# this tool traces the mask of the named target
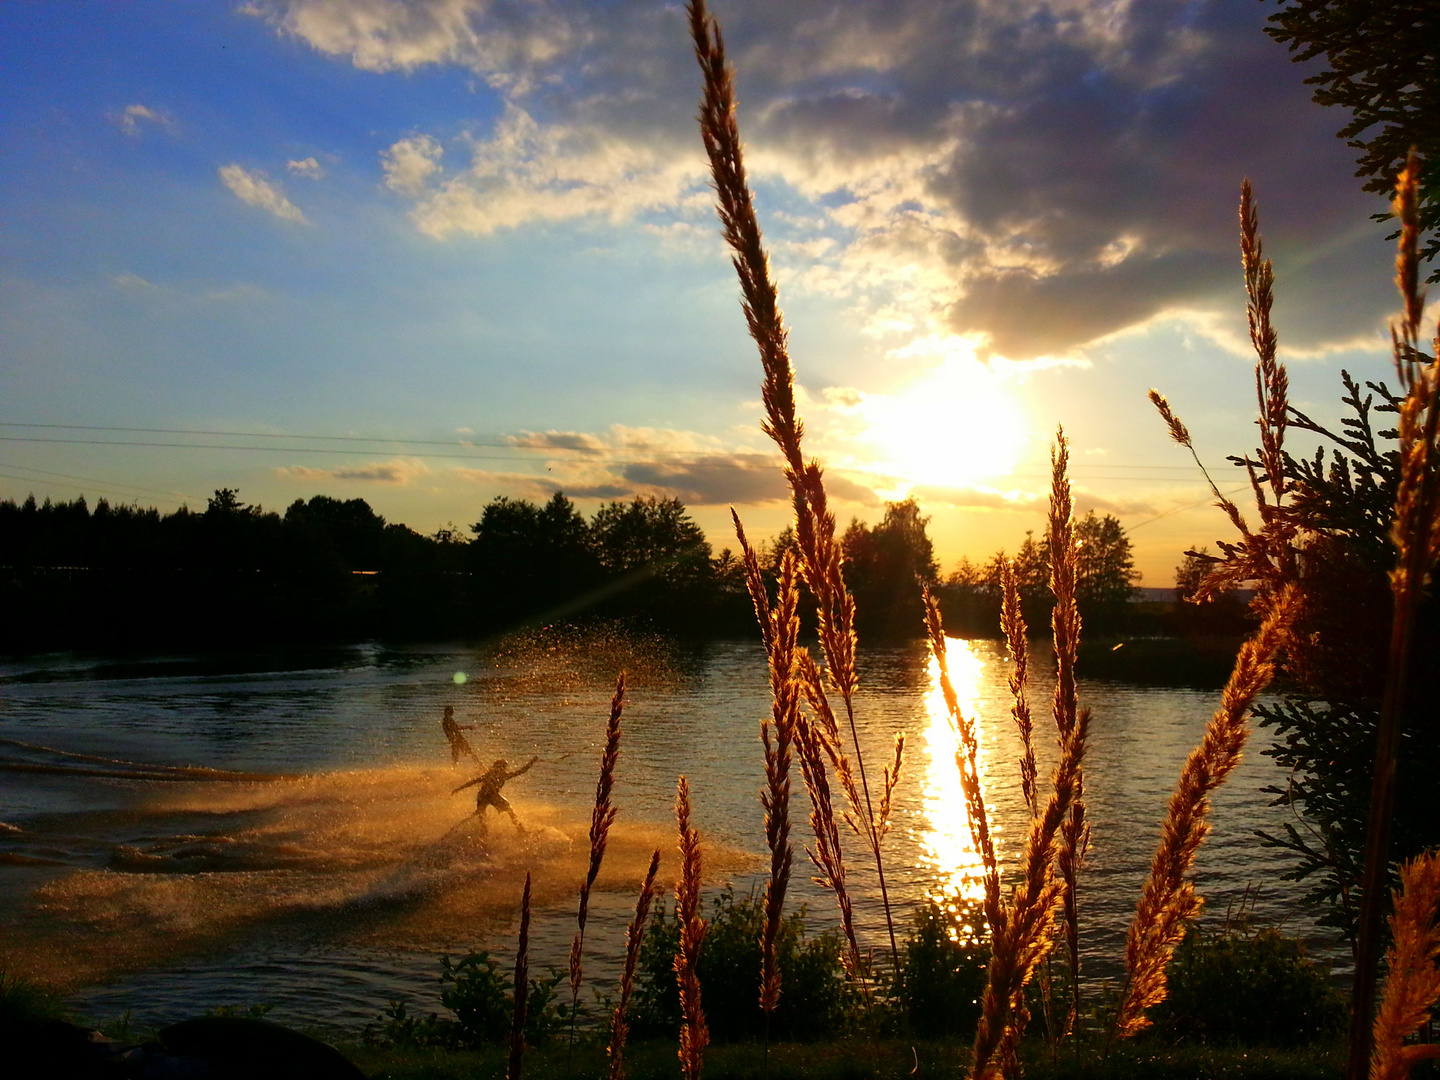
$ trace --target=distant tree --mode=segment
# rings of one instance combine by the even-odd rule
[[[846,578],[856,597],[858,631],[879,637],[912,637],[922,633],[923,608],[921,598],[921,586],[933,584],[938,580],[938,568],[927,529],[928,521],[913,498],[886,504],[883,520],[873,529],[853,519],[842,539]]]
[[[1092,627],[1098,629],[1117,629],[1124,617],[1126,605],[1135,593],[1134,584],[1141,577],[1134,565],[1131,543],[1118,519],[1111,515],[1100,517],[1091,511],[1074,523],[1077,563],[1077,596],[1083,615]]]
[[[1368,178],[1363,189],[1393,197],[1396,178],[1412,146],[1423,159],[1420,200],[1421,227],[1430,234],[1422,256],[1431,261],[1440,253],[1440,58],[1440,5],[1433,0],[1279,0],[1282,9],[1269,17],[1265,32],[1293,52],[1293,61],[1302,62],[1324,55],[1329,67],[1304,81],[1316,87],[1312,100],[1321,105],[1349,108],[1353,119],[1336,134],[1361,153],[1356,176]],[[1428,280],[1440,280],[1440,267]],[[1379,221],[1390,217],[1387,213],[1374,215]]]
[[[576,610],[599,579],[599,564],[587,525],[570,500],[558,491],[543,508],[527,500],[498,496],[484,508],[480,521],[471,526],[476,538],[470,547],[476,598],[481,607],[481,620],[495,626],[517,623],[533,617]]]
[[[630,503],[610,502],[599,509],[590,523],[591,540],[602,567],[612,573],[626,573],[644,569],[660,578],[673,582],[697,581],[709,576],[710,548],[702,530],[689,516],[684,505],[676,498],[661,499],[655,496],[636,496]]]
[[[956,565],[955,569],[946,577],[945,582],[947,586],[955,588],[980,589],[986,588],[988,576],[986,567],[974,563],[967,557],[962,557]]]

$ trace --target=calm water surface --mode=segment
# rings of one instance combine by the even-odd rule
[[[690,776],[695,820],[710,848],[707,889],[760,890],[763,845],[758,721],[770,711],[766,667],[760,644],[719,643],[688,649],[658,640],[602,632],[581,637],[540,634],[490,647],[355,648],[296,657],[102,662],[63,656],[0,665],[0,929],[13,962],[70,987],[81,1013],[162,1024],[222,1004],[272,1003],[280,1021],[357,1028],[395,998],[438,1009],[437,954],[481,948],[510,953],[523,874],[537,878],[531,968],[565,967],[608,702],[617,670],[628,671],[630,691],[615,799],[621,809],[587,930],[587,983],[602,993],[612,985],[627,920],[651,849],[672,852],[675,777]],[[1081,883],[1083,964],[1092,977],[1113,976],[1171,789],[1219,694],[1081,681],[1081,701],[1094,711],[1086,777],[1093,846]],[[954,770],[953,737],[939,705],[928,651],[920,644],[864,652],[859,738],[873,771],[888,759],[895,732],[910,734],[886,862],[890,893],[902,913],[921,898],[964,888],[973,859]],[[1258,887],[1257,916],[1307,934],[1277,853],[1257,846],[1252,831],[1284,820],[1259,789],[1277,780],[1260,737],[1214,804],[1214,832],[1201,852],[1197,878],[1212,920]],[[996,642],[951,642],[952,671],[982,731],[984,779],[1004,863],[1014,862],[1026,828],[1004,661]],[[438,720],[450,703],[482,760],[541,761],[505,790],[527,828],[523,835],[492,814],[484,834],[470,815],[473,791],[450,792],[478,770],[451,764]],[[888,947],[873,869],[852,844],[849,869],[862,930],[877,953]],[[833,926],[833,901],[807,881],[808,862],[798,850],[792,900],[808,904],[811,926]],[[1054,755],[1044,678],[1032,689],[1044,776]],[[793,837],[806,839],[808,808],[796,769]]]

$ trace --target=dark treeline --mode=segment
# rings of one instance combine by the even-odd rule
[[[679,500],[645,496],[604,505],[588,520],[559,492],[544,504],[499,496],[486,505],[467,536],[449,528],[428,536],[382,518],[362,499],[341,500],[321,495],[293,502],[282,514],[241,502],[236,491],[222,488],[199,513],[183,507],[173,513],[105,502],[0,501],[0,647],[13,652],[57,648],[240,647],[322,642],[475,638],[533,624],[601,618],[635,620],[670,632],[695,636],[748,636],[757,633],[740,562],[728,547],[717,554]],[[997,634],[999,555],[983,568],[967,563],[941,581],[925,519],[913,499],[887,505],[879,525],[852,521],[842,540],[847,577],[857,597],[861,635],[873,639],[919,636],[919,582],[935,588],[956,633]],[[1087,560],[1081,576],[1082,612],[1094,629],[1122,630],[1133,619],[1131,546],[1116,518],[1090,515],[1076,522]],[[1040,634],[1048,627],[1047,555],[1044,543],[1027,536],[1015,556],[1031,625]],[[789,529],[758,551],[772,585],[784,552],[796,543]]]

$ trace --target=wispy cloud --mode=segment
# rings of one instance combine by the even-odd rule
[[[299,465],[278,468],[274,470],[277,476],[294,480],[319,481],[332,480],[369,482],[394,485],[406,485],[416,478],[431,475],[431,469],[422,462],[411,459],[394,459],[387,462],[373,462],[357,466],[346,466],[334,469],[322,469]]]
[[[115,122],[123,134],[133,137],[139,136],[145,126],[157,127],[172,134],[177,130],[177,123],[168,110],[154,108],[139,103],[129,105],[115,117]]]
[[[303,224],[308,223],[304,215],[285,195],[279,184],[270,180],[260,170],[248,171],[238,164],[231,164],[220,167],[218,174],[223,184],[242,201],[249,205],[262,209],[282,220]]]
[[[292,175],[303,178],[314,180],[322,179],[325,175],[325,170],[316,157],[311,156],[301,159],[292,159],[287,161],[287,171]]]

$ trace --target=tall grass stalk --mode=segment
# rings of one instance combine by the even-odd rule
[[[1425,297],[1418,284],[1419,187],[1420,163],[1413,150],[1398,181],[1393,210],[1401,225],[1396,264],[1403,309],[1398,324],[1391,326],[1394,361],[1405,396],[1399,410],[1397,428],[1400,471],[1392,533],[1398,559],[1390,576],[1393,599],[1392,620],[1386,679],[1380,712],[1368,823],[1356,955],[1347,1077],[1363,1080],[1370,1063],[1371,1028],[1385,876],[1388,868],[1398,746],[1404,713],[1413,706],[1407,699],[1415,623],[1423,591],[1440,551],[1440,392],[1440,325],[1428,356],[1419,348]]]
[[[680,929],[679,948],[674,960],[681,1010],[679,1057],[685,1080],[701,1080],[704,1055],[709,1039],[702,1005],[698,966],[700,947],[709,925],[699,912],[701,860],[698,835],[690,824],[690,805],[688,781],[682,774],[678,779],[676,804],[681,871],[676,884],[676,914]]]
[[[1428,1022],[1440,993],[1440,952],[1440,853],[1431,852],[1407,863],[1401,870],[1401,888],[1395,892],[1391,920],[1392,944],[1387,954],[1387,977],[1382,1001],[1374,1022],[1370,1080],[1404,1080],[1417,1061],[1440,1057],[1440,1044],[1405,1045],[1405,1041]]]
[[[826,663],[826,677],[843,704],[860,782],[860,800],[853,805],[853,815],[874,858],[894,967],[898,971],[899,957],[881,850],[883,832],[873,806],[855,719],[854,698],[858,688],[854,600],[843,579],[842,555],[819,464],[805,459],[802,449],[803,425],[795,409],[793,372],[788,355],[788,337],[748,185],[735,112],[733,73],[727,64],[722,33],[702,0],[689,0],[688,12],[695,53],[704,76],[704,91],[698,118],[702,137],[710,161],[722,231],[740,281],[743,307],[751,336],[757,344],[764,373],[762,395],[766,416],[761,428],[774,440],[784,459],[784,473],[790,487],[803,577],[816,602],[818,635]]]
[[[1032,815],[1020,864],[1021,876],[1010,897],[999,904],[992,927],[991,954],[970,1073],[977,1080],[999,1074],[1019,1075],[1015,1049],[1028,1019],[1022,992],[1032,973],[1053,949],[1056,917],[1063,906],[1064,883],[1056,877],[1062,826],[1069,818],[1078,790],[1090,720],[1089,710],[1077,710],[1072,721],[1056,728],[1061,749],[1043,811]],[[1068,446],[1061,431],[1052,454],[1052,517],[1069,511]],[[1052,551],[1052,559],[1067,559],[1072,563],[1066,573],[1074,574],[1074,544]]]
[[[619,999],[612,1016],[611,1034],[607,1052],[609,1060],[609,1080],[623,1080],[625,1074],[624,1063],[624,1051],[629,1032],[628,1009],[644,937],[645,926],[655,891],[655,881],[660,862],[660,853],[657,848],[653,855],[637,901],[635,915],[627,927],[625,961],[620,984]]]
[[[586,879],[580,888],[576,933],[572,942],[569,960],[569,976],[572,993],[570,1042],[573,1048],[579,992],[583,976],[582,955],[591,892],[599,873],[608,842],[608,833],[617,813],[611,798],[621,739],[621,727],[625,690],[625,675],[623,671],[618,676],[611,702],[597,784],[590,831],[590,856]]]
[[[1052,456],[1052,484],[1048,520],[1051,573],[1050,585],[1054,600],[1051,617],[1056,666],[1056,680],[1053,698],[1053,715],[1059,739],[1062,744],[1077,723],[1077,701],[1075,671],[1081,627],[1076,591],[1078,554],[1074,532],[1072,495],[1068,474],[1068,446],[1062,430],[1057,432],[1056,450]],[[1060,1036],[1072,1032],[1080,1014],[1080,967],[1078,943],[1078,873],[1088,848],[1090,828],[1086,820],[1083,767],[1077,767],[1074,793],[1062,830],[1057,864],[1064,887],[1064,924],[1072,998]]]
[[[524,1055],[529,983],[528,978],[528,943],[531,902],[531,874],[527,872],[521,900],[521,916],[512,989],[512,1025],[507,1080],[521,1080]]]
[[[799,715],[801,690],[794,674],[799,627],[797,567],[793,553],[787,551],[782,559],[775,605],[771,607],[756,554],[749,544],[737,513],[731,511],[741,549],[747,584],[761,629],[768,657],[772,694],[772,716],[761,724],[761,734],[765,757],[766,786],[761,795],[767,843],[771,853],[770,875],[764,894],[765,921],[761,939],[762,959],[759,1000],[765,1014],[767,1031],[781,992],[781,979],[776,950],[793,858],[789,835],[789,813],[791,752]]]

